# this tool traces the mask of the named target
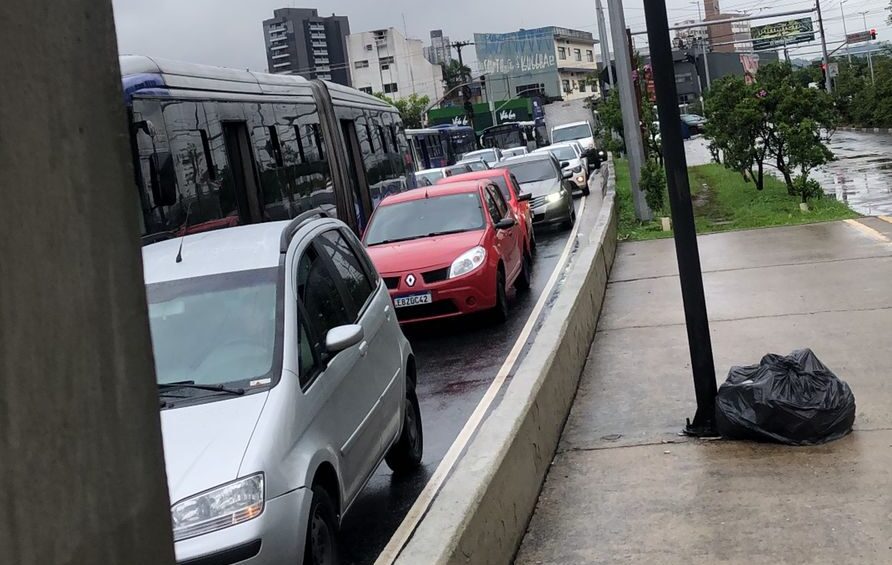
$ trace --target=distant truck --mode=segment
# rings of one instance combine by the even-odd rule
[[[606,156],[596,142],[596,135],[599,128],[599,124],[596,116],[590,108],[586,106],[588,99],[579,99],[565,102],[555,102],[544,106],[546,126],[548,130],[551,143],[559,143],[571,141],[577,141],[584,151],[589,163],[600,163]]]
[[[597,118],[590,108],[586,106],[588,99],[578,99],[576,100],[561,102],[554,102],[543,106],[545,117],[545,123],[549,136],[556,127],[571,124],[578,122],[588,122],[593,133],[598,131],[599,125]],[[550,137],[551,142],[555,143],[556,141]]]

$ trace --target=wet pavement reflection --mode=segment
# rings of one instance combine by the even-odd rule
[[[830,144],[836,160],[813,173],[814,178],[819,181],[827,194],[835,196],[839,200],[845,202],[856,212],[866,215],[892,215],[892,135],[842,131],[838,131],[834,135]]]

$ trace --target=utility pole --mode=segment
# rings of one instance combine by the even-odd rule
[[[819,24],[819,29],[821,36],[821,42],[824,68],[825,70],[825,87],[828,94],[832,92],[832,80],[830,76],[829,59],[827,48],[826,38],[820,2],[820,0],[816,0],[816,7]]]
[[[868,46],[867,55],[869,68],[871,77],[871,81],[872,85],[875,83],[874,67],[872,61],[872,49],[871,49],[873,45],[872,41],[868,41]],[[867,26],[866,15],[870,12],[866,11],[859,12],[863,18],[864,27],[864,31],[869,31]]]
[[[697,0],[694,0],[689,2],[689,3],[697,6],[698,10],[698,17],[699,21],[703,22],[702,6],[701,2]]]
[[[707,86],[707,90],[711,89],[711,79],[709,67],[708,55],[706,47],[708,40],[704,39],[705,40],[701,40],[701,45],[704,63],[704,68]]]
[[[601,55],[602,63],[607,67],[610,89],[615,88],[615,80],[613,66],[611,63],[610,53],[609,38],[606,27],[603,6],[601,0],[595,0],[596,12],[598,26],[598,30],[601,48]]]
[[[846,38],[846,53],[849,65],[851,65],[852,61],[849,44],[848,43],[848,35],[847,31],[845,14],[844,12],[843,5],[847,3],[848,0],[841,0],[840,4],[840,8],[842,20],[842,24],[844,29],[844,34]]]
[[[631,58],[626,48],[627,36],[622,0],[608,0],[608,8],[610,12],[610,25],[616,70],[623,124],[625,145],[629,163],[632,195],[637,219],[647,221],[652,219],[652,213],[648,206],[640,189],[641,170],[644,163],[644,150],[632,76]],[[670,69],[674,68],[670,61]]]
[[[696,232],[695,228],[680,117],[677,101],[677,91],[665,0],[645,0],[644,4],[648,38],[660,121],[661,137],[674,232],[674,236],[697,406],[693,422],[689,421],[684,432],[693,436],[715,436],[715,400],[717,392],[714,364]]]
[[[464,67],[462,54],[462,50],[464,47],[474,45],[474,42],[464,41],[458,41],[451,44],[451,46],[457,50],[458,57],[462,74],[462,79],[466,81],[469,78],[464,71]]]

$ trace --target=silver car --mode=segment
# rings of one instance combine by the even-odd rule
[[[588,195],[590,191],[588,184],[589,165],[581,147],[577,142],[568,142],[553,145],[534,151],[533,154],[549,153],[555,157],[560,163],[563,172],[569,175],[576,188],[581,191],[583,195]]]
[[[337,563],[336,529],[382,459],[396,472],[408,472],[420,466],[423,440],[412,349],[399,328],[388,291],[356,237],[342,223],[316,211],[291,221],[236,227],[162,242],[143,248],[145,279],[159,392],[164,448],[177,562],[264,564]]]
[[[559,163],[553,155],[547,153],[535,153],[521,157],[512,158],[500,162],[497,168],[506,168],[514,175],[523,191],[531,194],[530,207],[534,226],[557,224],[569,229],[575,223],[576,215],[572,194],[573,186],[568,174],[561,171]]]

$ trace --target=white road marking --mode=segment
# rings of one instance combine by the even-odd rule
[[[870,227],[854,219],[843,220],[848,225],[860,231],[871,238],[882,242],[889,243],[890,239],[881,232]]]
[[[415,531],[422,518],[433,501],[490,407],[518,359],[568,260],[578,233],[587,198],[582,196],[576,220],[564,249],[553,272],[512,348],[491,384],[446,454],[398,528],[375,562],[375,565],[389,565],[394,562]]]

